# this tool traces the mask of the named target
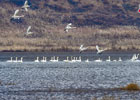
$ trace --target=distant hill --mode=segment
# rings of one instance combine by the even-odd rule
[[[139,0],[29,0],[29,4],[31,5],[31,9],[34,11],[39,11],[39,14],[35,17],[40,17],[40,20],[44,21],[43,19],[47,18],[45,21],[49,22],[47,23],[52,23],[56,24],[72,22],[78,26],[82,25],[117,25],[140,25],[140,14],[137,13],[138,7],[138,5],[140,2]],[[25,0],[0,0],[0,4],[3,7],[7,9],[15,6],[15,8],[23,5]],[[9,9],[9,11],[12,11],[12,9]]]
[[[136,11],[138,11],[138,4],[140,4],[140,0],[28,0],[30,5],[29,12],[26,12],[20,7],[24,4],[25,0],[0,0],[0,50],[35,50],[33,49],[40,50],[57,49],[68,49],[73,47],[78,49],[79,44],[84,44],[91,47],[91,49],[95,49],[94,45],[99,44],[106,47],[111,49],[115,48],[120,49],[136,49],[140,48],[139,43],[136,42],[139,38],[140,14]],[[19,15],[25,15],[25,17],[19,20],[15,20],[11,19],[11,17],[16,9],[20,9]],[[64,28],[66,24],[71,22],[77,29],[72,30],[68,33],[64,33]],[[26,29],[30,25],[32,26],[32,30],[34,34],[30,36],[25,36]],[[127,40],[127,42],[124,43],[124,40]],[[134,40],[131,43],[130,40]],[[136,44],[139,47],[135,47]]]

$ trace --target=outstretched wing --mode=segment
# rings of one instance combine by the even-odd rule
[[[70,23],[65,27],[71,27],[72,23]]]
[[[27,7],[26,9],[25,7],[25,11],[28,11]]]
[[[28,5],[28,1],[26,0],[24,4],[24,5]]]
[[[100,51],[99,48],[98,44],[97,46],[96,44],[96,50],[99,51]]]
[[[82,44],[80,47],[80,50],[82,50],[83,46]]]
[[[30,25],[27,30],[27,33],[30,31],[31,27]]]
[[[17,9],[14,14],[15,17],[19,11],[19,9]]]

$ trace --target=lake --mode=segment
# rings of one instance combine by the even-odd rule
[[[94,52],[85,52],[81,54],[77,52],[58,52],[60,53],[52,52],[45,53],[43,52],[39,53],[33,52],[32,53],[28,52],[1,52],[0,55],[0,100],[91,100],[95,97],[100,99],[105,96],[113,96],[122,100],[139,100],[140,95],[140,91],[136,91],[134,92],[130,91],[116,90],[112,90],[112,88],[117,88],[125,86],[130,83],[136,83],[140,86],[140,61],[135,62],[129,61],[134,53],[134,52],[115,52],[106,53],[98,55]],[[41,62],[37,63],[33,61],[37,58],[37,55],[41,60],[44,55],[49,61],[52,56],[59,56],[59,62],[52,62],[48,61],[43,63]],[[68,56],[78,57],[81,56],[82,62],[67,63],[62,61]],[[11,58],[9,57],[19,57],[17,58],[23,57],[23,63],[5,62]],[[116,61],[107,62],[104,60],[108,59],[108,56],[110,56],[112,60],[116,60],[120,57],[122,58],[122,62]],[[97,58],[101,58],[104,62],[95,62],[94,60],[99,59]],[[85,62],[86,59],[89,59],[89,62]]]

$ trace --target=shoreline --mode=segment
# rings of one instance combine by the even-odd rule
[[[74,50],[70,49],[66,50],[59,49],[55,50],[1,50],[0,52],[45,52],[43,53],[48,52],[74,52],[72,53],[76,52],[79,52],[79,50]],[[130,50],[117,50],[113,49],[115,50],[107,50],[103,52],[109,53],[113,53],[114,52],[115,53],[124,52],[128,53],[126,52],[130,53],[128,52],[133,52],[137,53],[140,52],[140,50],[132,49],[134,50],[128,49]],[[84,53],[89,52],[96,52],[96,50],[95,49],[91,50],[92,49],[84,51],[83,50]]]

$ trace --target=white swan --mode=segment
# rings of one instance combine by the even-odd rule
[[[62,60],[65,62],[70,62],[69,59],[69,58],[68,56],[66,60]]]
[[[59,60],[59,56],[58,58],[57,56],[55,60],[55,56],[53,58],[52,57],[50,61],[53,62],[58,62]]]
[[[18,58],[16,56],[16,59],[11,62],[18,62]]]
[[[83,47],[83,45],[81,45],[79,49],[80,53],[83,51],[87,50],[88,47]]]
[[[79,59],[76,60],[76,62],[81,62],[81,57],[80,55]]]
[[[140,54],[134,54],[131,59],[131,61],[140,61],[138,59],[139,55]]]
[[[131,59],[131,61],[138,61],[138,58],[139,54],[134,54]]]
[[[12,59],[5,61],[8,62],[13,62],[13,57],[10,58]]]
[[[34,32],[29,31],[31,30],[31,26],[30,26],[27,28],[26,35],[29,35],[33,33]]]
[[[110,55],[106,61],[109,62],[111,61],[110,57]]]
[[[16,61],[22,63],[23,62],[23,58],[22,56],[20,60],[18,60]]]
[[[44,58],[40,61],[43,62],[47,62],[47,58],[46,57],[42,57]]]
[[[103,61],[99,58],[99,59],[93,61],[97,62],[101,62]]]
[[[76,57],[73,57],[70,62],[76,62]]]
[[[77,28],[75,27],[71,27],[72,25],[72,23],[68,23],[70,24],[66,24],[68,25],[66,26],[64,31],[67,32],[70,30],[68,29]]]
[[[19,11],[19,9],[17,9],[12,17],[14,19],[19,19],[23,17],[24,17],[24,15],[18,16],[17,15]]]
[[[122,61],[121,57],[120,56],[118,61]]]
[[[37,57],[35,61],[34,59],[34,62],[39,62],[39,57]]]
[[[99,47],[100,46],[96,45],[97,54],[101,54],[104,50],[105,51],[105,49],[103,50],[99,49]]]
[[[28,5],[28,1],[26,0],[23,6],[21,7],[25,9],[25,11],[28,11],[28,8],[31,6]]]
[[[86,60],[85,61],[85,62],[89,62],[89,59],[88,59]]]

